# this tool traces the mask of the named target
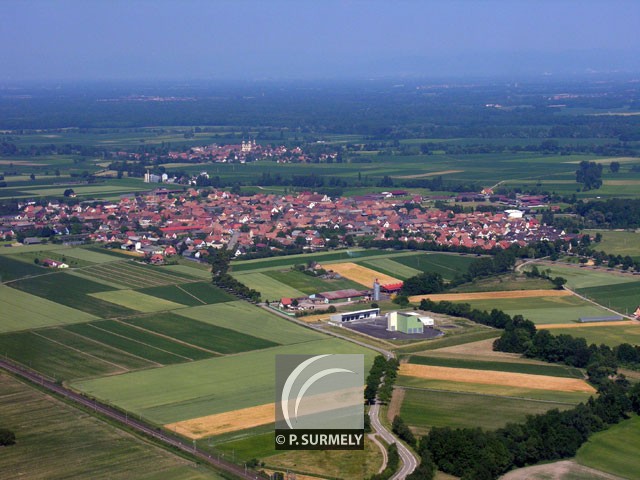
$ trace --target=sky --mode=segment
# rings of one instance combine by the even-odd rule
[[[0,0],[0,81],[57,80],[288,79],[368,78],[390,76],[452,77],[506,75],[577,74],[596,71],[640,72],[640,0],[627,0],[289,0]]]

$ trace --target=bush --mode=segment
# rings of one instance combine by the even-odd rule
[[[16,439],[15,434],[13,431],[7,429],[1,428],[0,429],[0,446],[5,446],[12,445],[16,443]]]

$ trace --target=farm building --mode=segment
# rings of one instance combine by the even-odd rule
[[[338,323],[349,322],[356,320],[365,319],[375,317],[380,315],[380,308],[371,308],[369,309],[350,312],[338,313],[330,315],[330,321],[334,323]]]
[[[360,300],[367,298],[369,295],[369,293],[365,291],[360,291],[353,289],[346,289],[342,290],[328,292],[324,292],[316,294],[315,297],[321,300],[325,303],[348,302]]]
[[[435,322],[432,318],[420,315],[414,312],[391,312],[387,314],[387,331],[397,331],[408,334],[419,333],[424,333],[424,326],[433,326]]]
[[[612,316],[608,316],[586,317],[580,317],[578,321],[580,323],[591,323],[602,322],[615,321],[619,321],[623,320],[623,317],[619,315],[613,315]]]
[[[381,285],[381,288],[382,292],[389,293],[395,293],[399,292],[402,288],[403,286],[403,282],[399,282],[397,283],[396,283]]]

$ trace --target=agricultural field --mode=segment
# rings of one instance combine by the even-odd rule
[[[64,272],[55,272],[50,274],[16,281],[8,284],[13,288],[68,306],[99,317],[108,318],[135,314],[134,310],[90,296],[90,294],[111,290],[108,286],[94,282]]]
[[[321,334],[308,328],[304,328],[278,317],[269,311],[241,301],[229,302],[190,308],[179,311],[181,316],[244,333],[248,333],[255,337],[285,345],[312,341],[326,338]]]
[[[585,230],[584,233],[589,233],[592,237],[599,233],[602,237],[601,243],[591,245],[595,250],[604,251],[609,254],[622,255],[623,257],[628,255],[635,259],[640,258],[640,233],[633,231],[590,230]]]
[[[127,324],[192,345],[213,353],[226,354],[244,352],[277,346],[277,343],[255,337],[249,334],[202,322],[171,313],[161,313],[149,316],[130,317],[124,320]]]
[[[408,359],[408,363],[420,365],[428,365],[455,368],[460,368],[476,370],[499,371],[503,372],[522,373],[536,375],[545,375],[569,378],[584,378],[584,374],[578,369],[555,364],[543,363],[522,363],[514,361],[508,362],[492,361],[458,358],[449,358],[438,356],[419,356],[413,355]]]
[[[621,284],[609,285],[604,285],[595,287],[583,288],[576,290],[579,294],[602,305],[612,309],[625,315],[631,315],[640,305],[640,281],[634,281]]]
[[[4,283],[9,281],[31,276],[44,274],[49,272],[43,267],[36,266],[32,262],[31,264],[19,261],[8,255],[0,255],[0,282]]]
[[[490,311],[495,308],[500,309],[510,315],[521,315],[537,324],[569,323],[575,321],[582,317],[611,316],[611,312],[599,307],[576,296],[571,295],[557,296],[544,296],[518,298],[502,298],[478,300],[461,300],[461,302],[470,304],[473,308]],[[519,292],[504,292],[508,293],[521,293]]]
[[[124,288],[144,288],[154,286],[170,285],[192,281],[196,278],[176,271],[164,271],[159,267],[155,267],[129,262],[113,262],[115,263],[102,264],[82,269],[82,274],[99,279],[118,283]]]
[[[326,338],[292,345],[288,345],[236,355],[213,358],[195,362],[83,381],[74,382],[72,386],[86,393],[109,401],[138,414],[158,424],[165,424],[270,403],[275,398],[273,370],[274,354],[360,353],[365,354],[365,368],[369,368],[374,356],[370,350],[356,346],[342,340]]]
[[[274,279],[276,282],[284,284],[304,293],[309,294],[346,289],[355,289],[360,290],[367,287],[365,285],[353,281],[346,278],[327,280],[312,276],[296,270],[289,270],[285,271],[277,270],[272,270],[263,274]]]
[[[494,385],[518,388],[525,386],[529,389],[550,390],[555,390],[563,392],[576,392],[595,393],[595,389],[583,380],[575,378],[567,378],[545,375],[518,373],[490,370],[483,370],[425,365],[409,364],[405,363],[400,365],[399,375],[429,380],[441,380],[462,383],[474,383],[488,385]]]
[[[281,282],[267,275],[268,272],[253,272],[251,273],[232,273],[231,275],[239,281],[245,284],[246,286],[259,292],[263,300],[272,302],[277,301],[281,298],[296,298],[306,296],[303,292]]]
[[[640,459],[637,454],[637,447],[640,443],[640,417],[634,415],[633,417],[609,428],[605,431],[594,434],[577,452],[576,461],[580,464],[629,479],[637,478],[640,471]]]
[[[637,277],[627,274],[623,274],[615,272],[609,272],[603,269],[596,270],[586,267],[570,266],[558,263],[553,265],[545,264],[537,264],[540,271],[548,272],[551,277],[561,276],[567,280],[567,287],[574,290],[605,285],[623,284],[638,281]]]
[[[23,330],[55,325],[93,320],[95,316],[37,296],[0,284],[0,303],[2,307],[0,314],[0,333]]]
[[[323,268],[329,271],[333,271],[341,275],[341,276],[363,285],[373,285],[374,281],[377,279],[381,285],[398,283],[402,281],[395,277],[389,276],[376,271],[351,262],[343,262],[345,263],[327,264],[322,264]]]
[[[4,373],[0,373],[0,416],[3,428],[8,428],[16,432],[17,444],[3,448],[0,457],[0,468],[3,478],[49,479],[54,478],[85,478],[123,480],[135,477],[142,480],[219,480],[223,478],[211,470],[195,464],[112,426],[88,414],[39,391]],[[37,452],[37,461],[34,461],[34,452]]]
[[[528,400],[481,394],[435,391],[412,389],[405,389],[405,393],[400,414],[405,422],[419,433],[425,434],[430,427],[441,427],[464,428],[480,427],[491,430],[505,426],[507,423],[524,421],[527,415],[539,414],[555,408],[565,410],[574,407],[571,403]]]
[[[379,259],[369,260],[358,263],[363,266],[390,276],[396,277],[402,280],[415,276],[421,273],[423,271],[403,264],[396,260],[389,258],[381,258]],[[413,258],[411,257],[402,257],[405,258]]]
[[[603,343],[612,347],[624,343],[628,343],[640,345],[640,323],[636,322],[627,322],[627,324],[622,324],[614,326],[592,326],[585,328],[580,328],[580,325],[576,325],[576,328],[555,328],[550,332],[554,335],[567,334],[572,336],[585,338],[588,344],[595,343],[599,345]]]
[[[179,285],[169,285],[157,287],[151,287],[138,290],[138,292],[155,297],[157,299],[161,299],[183,305],[191,306],[195,306],[233,301],[236,298],[208,282],[192,282]]]
[[[411,256],[405,256],[393,258],[393,261],[423,272],[427,272],[440,273],[445,280],[450,280],[467,272],[469,265],[478,258],[474,256],[468,256],[445,254],[439,254],[415,254]]]
[[[177,309],[186,306],[171,301],[156,297],[132,290],[117,290],[113,291],[100,292],[88,294],[92,297],[125,307],[132,310],[145,313]]]

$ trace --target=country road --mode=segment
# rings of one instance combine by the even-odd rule
[[[103,415],[116,422],[153,438],[167,445],[178,449],[203,462],[230,473],[241,479],[252,480],[268,478],[259,473],[213,456],[199,449],[195,445],[184,443],[182,439],[168,434],[141,421],[132,418],[127,414],[89,398],[76,393],[49,380],[38,374],[27,369],[13,364],[4,360],[0,360],[0,367],[32,382],[47,390],[55,393],[74,403],[79,404]]]
[[[401,461],[401,467],[391,478],[391,480],[403,480],[415,470],[418,464],[417,460],[411,451],[380,423],[379,416],[379,404],[377,403],[370,407],[369,414],[371,420],[371,424],[376,433],[380,435],[387,444],[396,443]]]

